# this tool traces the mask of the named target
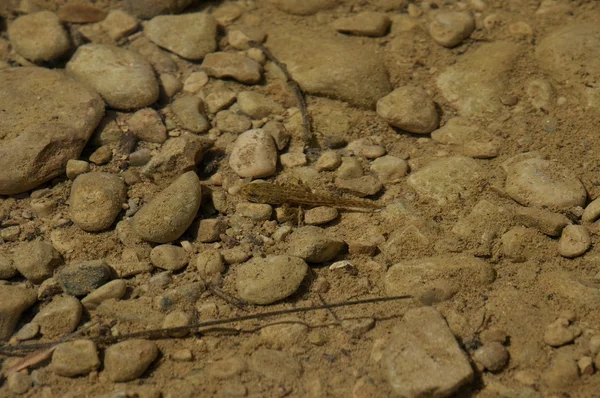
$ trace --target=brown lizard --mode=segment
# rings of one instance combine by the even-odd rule
[[[375,211],[385,207],[377,202],[354,198],[348,198],[339,196],[324,192],[316,193],[296,187],[284,186],[268,182],[259,181],[245,185],[240,189],[239,193],[242,197],[251,202],[276,205],[286,205],[315,207],[318,206],[328,206],[346,210],[357,211]]]

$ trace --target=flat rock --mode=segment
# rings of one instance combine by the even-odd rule
[[[187,252],[183,247],[166,244],[163,245],[159,245],[153,248],[150,254],[150,260],[154,266],[162,269],[174,271],[178,270],[186,266],[190,260]]]
[[[37,295],[33,290],[5,284],[0,284],[0,341],[8,340],[11,336],[23,312],[37,301]]]
[[[65,292],[73,296],[82,296],[87,294],[111,280],[114,272],[110,266],[103,260],[90,260],[65,266],[60,269],[55,276],[56,279]]]
[[[476,161],[467,157],[456,156],[434,161],[421,169],[411,174],[407,180],[409,186],[410,186],[421,195],[436,200],[440,203],[454,201],[461,197],[467,197],[474,194],[483,178],[483,170]]]
[[[277,102],[265,95],[257,92],[249,91],[243,91],[237,94],[237,102],[240,108],[240,111],[251,118],[258,120],[266,117],[272,114],[278,114],[283,112],[283,107]]]
[[[396,89],[381,99],[377,103],[377,114],[393,126],[412,133],[425,134],[432,132],[438,126],[439,120],[435,105],[431,99],[421,87],[405,86]]]
[[[62,6],[58,9],[57,14],[61,21],[65,22],[82,24],[83,23],[87,23],[100,22],[107,16],[107,12],[89,3],[75,3],[71,2]]]
[[[459,117],[455,117],[447,121],[445,125],[431,133],[431,138],[436,142],[444,145],[448,145],[462,154],[474,158],[491,158],[496,157],[500,153],[501,145],[500,140],[493,135],[487,132],[467,119]]]
[[[402,181],[408,172],[408,165],[405,160],[394,156],[387,155],[378,158],[373,161],[370,166],[370,170],[376,174],[377,179],[383,183],[396,183]]]
[[[461,116],[480,115],[496,115],[503,107],[501,99],[507,92],[508,88],[513,86],[509,83],[510,74],[517,56],[518,45],[513,43],[499,41],[483,45],[474,51],[464,55],[456,64],[450,66],[437,77],[437,85],[443,95],[459,112]]]
[[[338,37],[314,37],[289,31],[280,35],[270,35],[267,41],[267,45],[278,59],[286,64],[289,72],[306,93],[328,97],[345,101],[354,106],[365,108],[374,108],[377,101],[390,92],[392,88],[382,59],[373,46],[360,44],[350,38]]]
[[[265,258],[255,258],[245,263],[241,264],[238,269],[236,286],[239,296],[243,299],[249,302],[257,304],[266,305],[285,298],[294,293],[298,288],[306,275],[308,271],[308,266],[301,258],[290,256],[270,256]]]
[[[159,92],[159,86],[152,67],[148,61],[139,53],[126,49],[110,45],[98,44],[87,44],[79,47],[66,66],[67,73],[82,82],[88,84],[99,93],[110,107],[125,110],[142,108],[150,105],[158,100]]]
[[[277,151],[274,140],[270,134],[261,129],[253,129],[245,132],[239,135],[234,144],[229,159],[229,164],[235,173],[244,178],[250,177],[255,178],[267,177],[275,173],[277,162]]]
[[[388,16],[384,13],[379,12],[365,11],[349,17],[340,18],[334,21],[332,25],[335,30],[342,33],[346,33],[360,36],[379,37],[383,36],[386,34],[391,22]]]
[[[426,303],[432,303],[447,300],[460,290],[467,289],[481,289],[495,280],[495,270],[484,261],[474,257],[459,255],[460,256],[430,257],[405,261],[395,264],[388,269],[384,282],[387,295],[411,295]]]
[[[81,300],[81,302],[86,309],[91,310],[95,309],[103,302],[110,299],[115,299],[117,300],[123,297],[127,289],[127,285],[124,279],[118,279],[109,282],[94,290]]]
[[[189,132],[185,132],[178,137],[174,137],[167,140],[161,147],[159,152],[143,167],[142,172],[147,175],[156,175],[157,172],[164,177],[170,176],[175,177],[191,170],[202,160],[204,154],[212,145],[212,141]]]
[[[182,11],[191,4],[193,0],[125,0],[126,8],[134,15],[140,18],[147,19],[163,14],[171,14],[178,13]]]
[[[92,172],[79,175],[73,182],[69,199],[70,211],[71,220],[82,229],[89,232],[94,232],[104,230],[111,226],[122,209],[122,204],[126,201],[127,195],[126,186],[122,179],[113,174],[101,172]]]
[[[288,245],[290,255],[299,257],[310,263],[320,263],[330,261],[344,249],[345,245],[343,241],[326,236],[322,228],[311,226],[296,229],[288,238]]]
[[[555,209],[564,209],[576,206],[584,207],[588,193],[580,180],[568,169],[559,163],[538,158],[532,158],[511,164],[508,168],[505,185],[507,194],[516,201],[524,206],[547,207]]]
[[[53,353],[50,368],[56,375],[67,377],[74,377],[88,374],[100,367],[100,362],[96,346],[94,342],[90,340],[77,340],[66,342],[59,345]]]
[[[64,173],[68,160],[78,158],[87,141],[104,115],[104,103],[98,95],[81,84],[56,71],[32,67],[0,69],[0,109],[4,109],[0,124],[0,195],[7,195],[20,193],[30,190],[47,181]]]
[[[56,14],[50,11],[41,11],[17,17],[9,26],[8,31],[10,41],[17,53],[29,60],[33,62],[54,61],[63,57],[70,50],[71,42],[68,34],[62,25],[60,20]]]
[[[132,220],[133,230],[144,240],[157,243],[166,243],[178,239],[192,223],[200,207],[202,195],[200,181],[195,172],[191,171],[183,174],[146,204],[135,214]]]
[[[252,121],[246,115],[240,114],[227,110],[222,110],[217,113],[214,119],[217,128],[221,131],[235,134],[239,134],[251,129],[252,125]]]
[[[203,109],[203,103],[200,98],[193,96],[186,96],[176,99],[171,105],[171,110],[181,124],[182,127],[194,133],[201,133],[206,131],[211,127],[205,115]]]
[[[319,11],[328,9],[333,7],[338,4],[338,0],[277,0],[276,4],[278,8],[287,13],[295,15],[311,15],[316,13]]]
[[[192,60],[200,60],[210,53],[214,52],[217,47],[216,37],[217,33],[217,24],[212,15],[205,13],[190,13],[182,15],[158,16],[153,18],[144,25],[144,32],[147,37],[158,46],[168,50],[184,58]]]
[[[397,396],[409,398],[429,397],[434,398],[449,397],[462,386],[470,382],[473,378],[473,370],[466,355],[461,349],[442,315],[432,307],[423,307],[407,311],[401,323],[393,331],[387,343],[383,357],[383,370],[392,388]]]
[[[218,78],[231,78],[241,83],[250,84],[254,84],[260,81],[262,74],[262,66],[254,60],[239,53],[220,52],[216,52],[207,55],[204,59],[201,68],[210,76]]]
[[[33,318],[32,323],[39,324],[41,333],[46,337],[52,339],[58,337],[63,337],[74,331],[77,327],[81,319],[83,307],[76,298],[69,296],[57,296],[49,303],[42,308],[37,315]]]
[[[56,267],[57,267],[63,262],[60,254],[51,243],[39,241],[33,241],[19,244],[15,249],[13,256],[13,262],[18,271],[30,281],[37,284],[41,283],[52,276]]]
[[[154,342],[146,340],[136,339],[131,339],[112,345],[106,349],[104,357],[104,371],[110,380],[114,382],[125,382],[133,380],[142,375],[153,361],[157,358],[159,352],[157,347]]]

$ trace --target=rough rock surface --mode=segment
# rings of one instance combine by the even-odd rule
[[[23,312],[37,301],[36,293],[32,290],[20,287],[8,285],[0,285],[0,341],[7,340],[12,334]]]

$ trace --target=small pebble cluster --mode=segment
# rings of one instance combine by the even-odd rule
[[[199,2],[191,0],[129,0],[124,3],[26,0],[0,4],[0,216],[0,342],[9,346],[69,340],[52,347],[51,358],[15,371],[19,358],[6,358],[0,347],[0,396],[192,397],[197,396],[352,396],[449,397],[459,393],[522,397],[595,396],[594,376],[600,368],[599,287],[600,183],[597,176],[600,58],[600,5],[593,2],[539,1],[526,4],[480,0],[449,2],[302,0]],[[238,335],[185,329],[202,321],[386,295],[410,295],[408,300],[229,324]],[[297,208],[287,203],[243,197],[243,187],[259,178],[284,191],[287,187],[380,205],[378,211],[351,211],[335,202]],[[141,334],[106,346],[97,339],[162,328],[178,328],[162,341]],[[312,122],[311,138],[306,135],[306,117]]]

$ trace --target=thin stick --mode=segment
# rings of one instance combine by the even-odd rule
[[[259,314],[252,314],[223,319],[219,319],[196,323],[191,325],[178,327],[150,330],[143,331],[117,336],[101,336],[91,339],[95,342],[101,344],[112,344],[124,340],[132,338],[148,338],[152,339],[171,338],[173,333],[186,332],[190,332],[197,329],[250,320],[264,319],[276,316],[308,312],[324,309],[353,306],[367,304],[387,302],[407,299],[413,297],[409,295],[381,297],[313,306],[272,311]],[[0,347],[0,354],[9,355],[13,352],[32,350],[50,347],[57,343],[47,343],[43,344],[31,344],[19,346]]]
[[[311,121],[308,111],[305,96],[300,86],[292,77],[287,68],[286,64],[278,60],[262,43],[255,41],[250,41],[248,45],[260,49],[268,59],[280,68],[287,80],[287,82],[292,88],[296,97],[301,115],[304,136],[303,138],[306,144],[310,145],[313,139]]]

